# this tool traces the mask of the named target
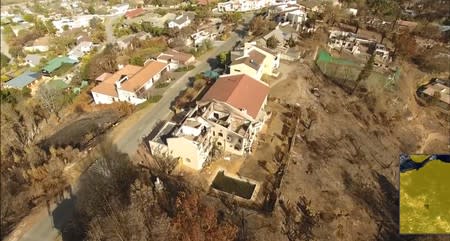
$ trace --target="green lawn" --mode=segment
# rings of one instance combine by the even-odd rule
[[[64,89],[68,87],[68,86],[65,82],[60,79],[52,79],[54,80],[50,80],[47,84],[47,86],[51,87],[52,88],[60,89]]]

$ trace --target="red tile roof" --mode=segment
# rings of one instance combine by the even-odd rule
[[[221,76],[216,82],[208,91],[201,100],[207,101],[210,100],[215,100],[222,101],[238,109],[245,109],[249,115],[255,119],[257,116],[268,94],[270,89],[268,85],[261,81],[244,74],[240,74],[236,75],[229,75]]]
[[[150,63],[146,65],[134,75],[130,78],[121,84],[121,89],[126,90],[131,92],[135,92],[142,88],[153,76],[157,74],[162,72],[163,70],[167,68],[167,64],[157,61],[152,60],[154,61],[150,61]]]
[[[130,19],[141,15],[145,12],[143,8],[135,8],[137,9],[130,10],[125,13],[125,17],[128,19]]]
[[[180,62],[184,64],[192,58],[194,56],[191,54],[189,54],[177,51],[172,49],[168,49],[168,50],[160,54],[157,58],[158,60],[162,60],[166,61],[171,60],[175,60]]]
[[[110,73],[105,72],[105,73],[102,74],[95,79],[97,81],[101,81],[99,82],[103,81],[113,75]]]
[[[94,92],[116,97],[118,96],[117,91],[115,86],[115,82],[119,80],[122,75],[126,75],[130,77],[134,75],[139,71],[143,68],[142,67],[133,65],[126,65],[125,67],[119,70],[113,74],[109,74],[109,76],[108,77],[103,79],[103,81],[92,89],[91,92]],[[103,74],[97,78],[98,80],[98,78],[103,76]]]

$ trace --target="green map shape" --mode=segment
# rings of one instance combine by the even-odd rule
[[[450,164],[442,162],[438,160],[428,162],[422,169],[405,172],[400,174],[400,233],[405,234],[435,234],[450,233]],[[416,162],[422,162],[428,155],[412,155],[411,159]]]

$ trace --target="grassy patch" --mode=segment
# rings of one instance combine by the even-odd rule
[[[189,71],[195,68],[195,66],[191,65],[187,66],[184,66],[176,69],[175,72],[184,72]]]
[[[154,96],[149,96],[147,100],[147,102],[151,103],[155,103],[159,101],[162,97],[161,95],[152,95]]]
[[[156,88],[164,88],[168,86],[169,86],[170,83],[166,82],[160,82],[156,84],[155,87]]]
[[[61,76],[67,73],[71,69],[72,69],[74,65],[72,64],[65,64],[67,63],[63,64],[62,63],[61,67],[56,70],[52,73],[52,76]]]

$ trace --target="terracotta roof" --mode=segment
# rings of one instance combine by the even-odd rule
[[[183,63],[184,63],[193,57],[193,55],[177,51],[172,49],[168,49],[168,50],[160,54],[157,58],[158,59],[165,60],[169,60],[171,59],[179,61]]]
[[[214,100],[223,101],[238,109],[245,109],[250,116],[256,119],[257,116],[270,90],[269,86],[263,82],[244,74],[240,74],[236,75],[229,75],[221,76],[202,98],[203,101]]]
[[[125,13],[125,17],[128,19],[136,17],[141,15],[145,12],[143,8],[135,8],[137,9],[130,10]]]
[[[258,70],[261,66],[265,58],[265,55],[255,50],[253,50],[248,53],[248,56],[246,56],[239,58],[234,61],[233,61],[232,65],[240,64],[243,63],[256,70]]]
[[[92,89],[91,92],[95,92],[111,96],[117,97],[118,95],[116,90],[115,83],[118,79],[119,80],[122,75],[126,75],[130,77],[134,75],[140,70],[142,69],[142,67],[133,65],[126,65],[126,66],[119,70],[113,74],[106,73],[110,75],[106,78],[99,84]],[[98,77],[97,78],[97,79],[104,75],[105,73]]]
[[[197,2],[196,0],[197,4],[202,5],[206,5],[208,4],[217,2],[217,0],[197,0]]]
[[[103,81],[109,77],[113,75],[110,73],[105,72],[105,73],[102,74],[95,79],[97,81]]]
[[[134,92],[140,89],[150,78],[164,70],[167,66],[167,64],[157,61],[150,61],[150,62],[134,75],[126,81],[122,83],[122,85],[121,89],[123,89],[129,91]]]

